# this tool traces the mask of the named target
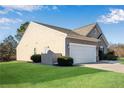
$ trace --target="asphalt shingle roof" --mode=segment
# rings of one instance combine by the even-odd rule
[[[87,36],[90,31],[96,26],[96,23],[92,24],[91,24],[78,28],[74,29],[74,33],[75,32],[81,35],[86,36]]]
[[[81,40],[85,40],[93,42],[96,42],[100,40],[97,39],[88,37],[81,35],[80,34],[75,32],[72,30],[60,27],[46,24],[37,22],[33,22],[47,27],[48,27],[56,30],[67,34],[67,38],[72,38]]]

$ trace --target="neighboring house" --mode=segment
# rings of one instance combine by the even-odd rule
[[[59,27],[41,23],[35,22],[30,22],[18,46],[17,47],[17,60],[19,60],[30,61],[30,57],[35,53],[39,54],[44,53],[45,53],[45,51],[49,49],[51,51],[56,54],[60,54],[63,56],[69,56],[73,58],[75,64],[78,63],[84,63],[95,62],[99,61],[99,49],[101,49],[105,54],[107,51],[108,43],[98,24],[97,23],[95,24],[88,25],[80,28],[74,29],[76,30],[71,30]],[[56,58],[55,56],[54,58]]]

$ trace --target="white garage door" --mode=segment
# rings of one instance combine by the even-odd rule
[[[85,63],[96,62],[96,46],[92,45],[81,44],[71,43],[69,44],[70,52],[70,58],[71,56],[74,60],[74,64],[81,63]]]

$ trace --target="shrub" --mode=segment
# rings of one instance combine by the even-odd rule
[[[104,56],[104,60],[117,60],[118,58],[119,57],[111,54],[105,54]]]
[[[108,50],[109,51],[105,54],[103,54],[105,53],[99,50],[99,59],[102,60],[117,60],[118,58],[118,56],[116,56],[114,51]]]
[[[58,65],[61,66],[72,66],[73,64],[73,58],[65,56],[60,56],[62,57],[58,57],[57,62],[58,60]]]
[[[31,56],[31,60],[35,63],[40,63],[41,61],[41,55],[39,54],[35,54]]]
[[[114,51],[110,51],[106,54],[104,54],[104,60],[117,60],[118,58],[119,57],[115,55]]]

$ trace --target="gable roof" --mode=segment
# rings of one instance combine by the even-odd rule
[[[96,24],[97,29],[100,29],[98,31],[102,32],[101,33],[100,39],[102,37],[108,47],[109,44],[104,34],[98,24]]]
[[[99,29],[100,33],[102,33],[102,37],[104,40],[107,46],[109,45],[108,41],[107,41],[105,36],[102,32],[98,24],[96,23],[92,23],[94,24],[90,24],[76,29],[74,29],[74,33],[75,32],[79,34],[84,36],[88,36],[89,33],[95,28]]]
[[[48,27],[59,31],[67,34],[79,34],[69,29],[60,27],[47,24],[36,22],[35,23]]]
[[[74,33],[75,32],[81,35],[86,36],[87,36],[90,31],[96,26],[96,23],[92,24],[91,24],[84,26],[83,26],[79,28],[74,29]]]
[[[99,40],[94,38],[86,37],[81,35],[77,33],[72,30],[60,27],[46,24],[37,22],[33,22],[44,26],[45,26],[49,28],[55,29],[56,30],[67,34],[67,38],[72,38],[81,40],[85,40],[93,42],[98,42]]]

